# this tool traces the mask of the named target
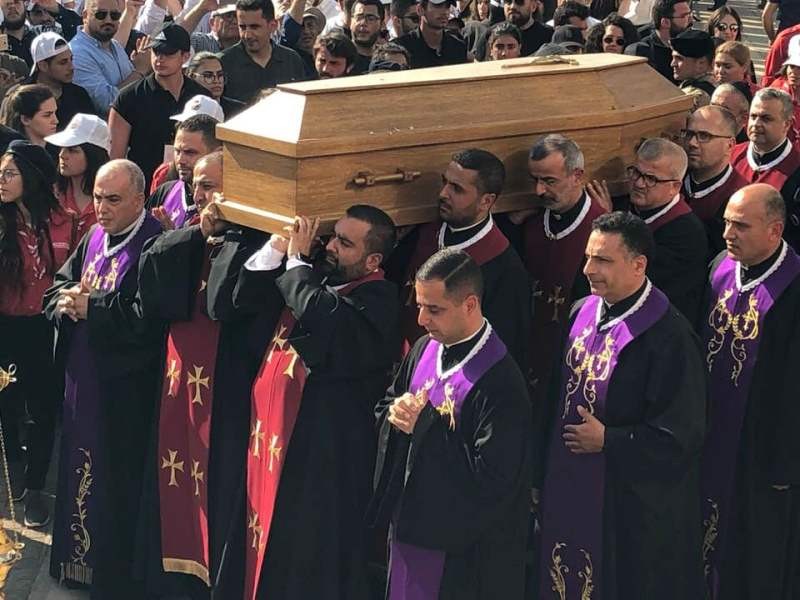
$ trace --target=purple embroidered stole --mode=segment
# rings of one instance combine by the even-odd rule
[[[784,241],[781,253],[775,264],[761,277],[745,285],[741,285],[738,273],[740,265],[729,257],[724,258],[712,276],[713,299],[711,304],[704,337],[706,360],[710,375],[709,386],[711,405],[709,428],[703,455],[702,477],[704,538],[703,547],[706,581],[712,599],[719,598],[719,569],[724,557],[726,544],[725,540],[733,503],[733,492],[741,434],[753,372],[758,356],[759,345],[765,317],[775,302],[800,273],[800,258]]]
[[[433,339],[429,340],[419,360],[412,377],[409,391],[414,394],[427,390],[428,401],[442,417],[445,426],[452,431],[458,431],[459,417],[464,400],[478,380],[507,353],[505,345],[488,325],[473,349],[460,364],[448,371],[442,372],[440,366],[443,345]],[[439,596],[440,587],[446,556],[443,551],[418,547],[392,539],[390,553],[390,600],[436,600]]]
[[[186,199],[186,184],[180,179],[175,182],[162,203],[162,207],[171,220],[177,230],[181,228],[196,214],[196,208],[194,204],[188,205]]]
[[[102,521],[98,512],[105,505],[102,480],[107,470],[102,452],[104,446],[103,429],[100,425],[102,401],[100,379],[89,338],[88,324],[80,320],[75,326],[68,353],[65,376],[65,391],[62,441],[59,470],[59,495],[63,500],[61,510],[58,502],[53,533],[53,553],[60,568],[60,578],[90,585],[96,560],[94,550]],[[160,222],[146,213],[141,224],[131,232],[130,239],[118,250],[105,251],[105,232],[97,225],[90,235],[82,267],[82,279],[91,289],[112,292],[117,290],[127,272],[136,265],[145,241],[161,232]]]
[[[668,310],[669,302],[664,294],[649,282],[644,293],[629,311],[598,329],[602,300],[592,295],[585,301],[571,327],[563,366],[561,398],[549,448],[546,476],[543,488],[542,511],[541,578],[539,596],[542,600],[598,600],[602,598],[603,507],[605,484],[605,457],[603,453],[574,454],[565,445],[562,437],[564,425],[581,423],[582,419],[577,412],[578,405],[586,408],[600,420],[604,420],[609,385],[621,353],[625,347],[659,320]]]

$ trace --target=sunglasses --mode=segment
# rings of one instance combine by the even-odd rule
[[[729,30],[734,33],[739,31],[739,25],[735,24],[728,25],[724,23],[719,23],[715,25],[716,30],[723,32]]]
[[[30,10],[31,15],[42,16],[48,14],[54,18],[59,16],[59,11],[50,11],[38,6],[37,6]]]
[[[121,11],[115,11],[99,10],[94,12],[94,18],[100,21],[102,21],[109,17],[113,21],[119,21],[122,15]]]
[[[623,38],[617,38],[609,36],[610,37],[604,37],[602,40],[603,43],[608,44],[615,44],[619,46],[624,46],[625,44],[625,39]]]

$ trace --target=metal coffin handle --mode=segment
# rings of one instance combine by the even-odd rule
[[[383,183],[402,183],[411,182],[421,176],[421,172],[417,171],[406,171],[398,168],[396,172],[392,174],[377,175],[371,172],[367,171],[360,172],[351,180],[353,184],[359,187],[369,187]]]

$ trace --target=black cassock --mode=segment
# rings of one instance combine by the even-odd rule
[[[366,566],[364,514],[369,498],[375,448],[373,408],[383,394],[399,342],[397,286],[385,280],[365,282],[343,297],[325,286],[319,273],[307,267],[298,267],[285,272],[281,270],[252,272],[242,268],[234,294],[233,309],[246,310],[266,304],[282,309],[287,305],[298,320],[288,338],[309,371],[300,407],[284,463],[262,570],[259,579],[257,597],[266,600],[292,600],[321,599],[361,600],[368,597]],[[213,597],[225,599],[243,597],[246,519],[244,493],[236,502],[238,511],[225,552],[220,584]],[[242,462],[246,460],[248,435],[243,436]]]
[[[217,347],[211,425],[209,467],[207,474],[211,579],[213,583],[234,510],[233,495],[242,484],[249,427],[250,397],[251,385],[260,364],[260,357],[277,319],[278,310],[265,306],[259,311],[223,311]],[[191,320],[207,243],[198,225],[166,232],[144,249],[140,263],[138,287],[144,316],[170,322]],[[137,542],[137,576],[145,579],[148,593],[186,596],[193,598],[207,598],[210,592],[197,577],[164,572],[161,565],[161,539],[158,482],[157,477],[158,417],[158,410],[153,419],[144,485],[142,515]],[[267,238],[263,232],[247,229],[232,229],[225,233],[224,242],[211,252],[211,265],[206,290],[209,305],[229,303],[237,278],[226,275],[237,273],[249,256],[264,244]]]
[[[143,319],[137,297],[137,268],[135,263],[125,274],[116,292],[105,293],[93,291],[90,298],[87,321],[90,349],[96,365],[100,390],[101,411],[98,423],[86,423],[87,427],[102,427],[106,443],[102,453],[108,465],[107,476],[94,481],[105,499],[100,515],[102,526],[98,527],[92,541],[95,546],[98,558],[92,582],[92,598],[104,599],[109,598],[139,600],[144,593],[132,580],[132,560],[144,467],[146,444],[153,418],[160,367],[158,361],[163,330],[162,323]],[[56,305],[60,297],[58,291],[79,284],[90,232],[54,277],[54,283],[44,296],[44,314],[59,328],[56,355],[57,364],[63,369],[70,345],[74,324],[71,319],[57,314]],[[57,522],[68,522],[74,507],[74,490],[58,488],[55,508]],[[50,566],[51,575],[58,579],[61,567],[53,559]],[[125,235],[110,238],[111,246],[123,239]],[[61,553],[54,548],[54,557]]]
[[[703,596],[702,534],[699,472],[707,405],[704,366],[697,337],[684,317],[671,305],[665,315],[623,349],[611,377],[605,404],[605,446],[606,470],[603,521],[603,599],[608,600],[701,600]],[[554,374],[549,401],[534,417],[537,445],[534,461],[535,486],[542,486],[547,448],[560,396],[563,374],[559,371]],[[573,309],[573,318],[582,303],[578,301]]]
[[[727,600],[795,600],[800,597],[800,436],[796,430],[800,419],[800,401],[798,394],[797,366],[800,362],[800,277],[783,292],[764,318],[757,358],[749,391],[739,450],[739,457],[734,490],[733,520],[726,544],[726,561],[721,567],[720,598]],[[714,260],[712,274],[724,256],[724,251]],[[784,490],[775,490],[774,485],[790,487]],[[710,411],[721,409],[711,405]]]
[[[408,390],[414,371],[429,338],[427,334],[418,340],[404,360],[385,397],[376,410],[380,432],[374,491],[367,522],[381,528],[391,517],[396,538],[405,543],[446,552],[439,600],[522,599],[524,591],[525,552],[528,529],[530,480],[530,405],[526,383],[513,358],[508,353],[480,377],[465,398],[460,412],[458,430],[453,433],[429,403],[418,417],[418,431],[412,437],[397,430],[387,420],[389,405]],[[425,420],[432,421],[429,427],[419,427]],[[462,359],[472,347],[464,349]]]

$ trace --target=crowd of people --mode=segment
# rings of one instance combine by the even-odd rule
[[[465,599],[474,598],[794,600],[800,595],[800,418],[791,365],[800,348],[800,16],[791,0],[768,0],[762,22],[772,44],[759,81],[738,12],[717,0],[706,28],[695,28],[692,4],[678,0],[320,0],[239,0],[233,5],[210,0],[1,0],[6,51],[0,51],[0,363],[8,385],[0,393],[0,414],[13,502],[22,503],[27,527],[52,526],[51,575],[64,585],[89,588],[92,599]],[[507,176],[502,159],[478,147],[452,154],[442,177],[436,222],[400,228],[376,206],[353,205],[340,217],[331,235],[318,236],[319,220],[299,214],[285,231],[270,235],[222,220],[218,209],[224,163],[216,126],[261,100],[277,84],[526,56],[606,52],[644,56],[651,67],[694,99],[679,137],[643,139],[626,171],[627,194],[613,197],[606,183],[587,177],[583,149],[566,135],[551,133],[526,148],[530,209],[492,215]],[[53,455],[58,455],[57,495],[52,506],[42,491]]]

